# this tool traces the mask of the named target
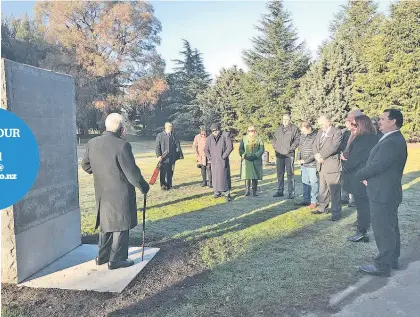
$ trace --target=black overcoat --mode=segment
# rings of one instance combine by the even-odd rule
[[[85,155],[81,163],[83,170],[90,174],[93,174],[97,209],[97,219],[95,229],[99,226],[102,232],[108,232],[125,231],[134,228],[137,224],[137,211],[135,187],[138,187],[142,193],[147,193],[149,186],[142,176],[140,169],[136,165],[130,144],[112,132],[105,131],[101,136],[91,139],[87,145]]]

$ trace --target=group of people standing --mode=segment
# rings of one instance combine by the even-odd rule
[[[397,209],[402,200],[401,180],[407,157],[407,148],[405,140],[399,130],[403,123],[402,113],[396,109],[386,109],[379,120],[364,115],[359,109],[350,111],[346,119],[346,129],[342,130],[332,125],[330,116],[321,115],[318,120],[319,131],[314,130],[310,122],[302,121],[299,128],[291,122],[291,117],[287,114],[283,116],[283,122],[275,131],[273,141],[276,157],[277,181],[277,190],[272,197],[284,197],[285,173],[287,174],[287,199],[295,199],[295,185],[294,174],[295,158],[301,167],[303,200],[296,204],[310,207],[312,214],[332,213],[331,221],[338,221],[342,215],[342,203],[348,203],[350,207],[355,206],[357,210],[356,232],[347,239],[352,242],[369,241],[368,231],[371,224],[379,252],[374,265],[363,265],[359,268],[363,273],[384,276],[389,276],[391,268],[397,268],[400,246],[400,236],[398,224]],[[215,197],[220,197],[222,192],[229,201],[230,179],[229,156],[233,149],[232,142],[226,132],[221,132],[219,123],[211,126],[212,136],[207,137],[203,126],[193,142],[201,169],[213,170],[210,177],[210,186],[216,182],[221,185],[214,188]],[[262,156],[264,152],[264,143],[258,136],[254,126],[250,126],[240,143],[239,152],[241,159],[240,177],[245,181],[245,196],[257,196],[258,181],[263,177]],[[203,172],[203,186],[207,185],[206,176]]]
[[[282,124],[275,131],[272,143],[276,154],[277,188],[274,197],[284,197],[284,174],[287,173],[287,199],[295,199],[294,167],[296,158],[301,167],[304,199],[296,204],[309,206],[313,214],[332,213],[332,222],[341,219],[342,196],[351,195],[357,208],[357,232],[348,239],[354,242],[369,240],[368,230],[371,225],[379,252],[372,265],[362,265],[359,270],[367,274],[389,277],[391,268],[397,269],[400,252],[400,236],[397,212],[402,199],[401,181],[407,157],[407,146],[404,138],[399,130],[403,124],[403,116],[398,109],[387,109],[380,117],[377,128],[375,122],[358,110],[351,111],[346,118],[347,130],[343,131],[333,126],[328,115],[321,115],[318,120],[319,131],[314,131],[309,121],[302,121],[299,128],[291,122],[291,115],[284,115]],[[128,233],[137,223],[137,214],[135,186],[145,195],[150,189],[136,164],[130,144],[121,138],[125,133],[125,124],[122,115],[112,113],[105,120],[106,130],[103,135],[89,141],[81,166],[88,174],[93,174],[97,207],[97,217],[96,228],[100,227],[99,242],[99,253],[96,259],[97,266],[107,263],[110,270],[133,265],[134,261],[128,260]],[[193,147],[197,156],[197,167],[201,168],[202,185],[213,188],[215,198],[223,197],[230,202],[231,178],[229,157],[233,150],[233,144],[229,132],[223,132],[219,123],[215,123],[210,126],[211,135],[207,136],[204,126],[194,140]],[[263,140],[259,137],[254,126],[250,126],[239,145],[241,179],[245,180],[245,196],[257,196],[258,183],[263,177],[263,166],[262,157],[265,151]],[[156,154],[160,167],[160,184],[162,190],[170,190],[176,161],[184,157],[179,141],[172,131],[172,123],[165,123],[165,130],[156,136]]]

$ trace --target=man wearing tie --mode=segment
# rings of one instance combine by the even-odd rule
[[[317,169],[319,174],[319,193],[318,198],[319,204],[319,208],[311,213],[316,214],[322,214],[327,212],[327,208],[331,199],[332,222],[341,219],[341,186],[340,182],[341,174],[341,164],[339,154],[339,150],[342,139],[342,134],[340,129],[333,127],[329,117],[325,115],[321,115],[318,121],[320,129],[313,144],[313,154],[314,152],[317,165]]]
[[[178,159],[183,159],[183,155],[180,143],[177,139],[172,130],[172,124],[169,122],[165,122],[165,130],[157,135],[156,142],[156,155],[158,159],[161,163],[160,172],[160,184],[162,190],[170,190],[172,187],[172,182],[173,174],[175,163]]]
[[[380,117],[379,128],[383,134],[376,146],[371,151],[366,166],[356,174],[356,179],[364,183],[367,187],[373,232],[379,252],[375,259],[373,265],[364,265],[360,266],[359,270],[365,274],[379,276],[390,276],[390,268],[398,269],[398,259],[400,255],[400,235],[398,223],[398,207],[402,200],[402,190],[401,181],[407,158],[407,147],[406,142],[399,129],[403,124],[403,115],[398,109],[387,109]]]

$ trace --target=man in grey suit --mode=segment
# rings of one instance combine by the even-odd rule
[[[320,128],[313,145],[313,151],[317,164],[317,168],[319,175],[319,194],[318,198],[319,204],[319,208],[311,213],[316,214],[321,214],[327,212],[327,208],[330,201],[331,201],[332,222],[341,219],[341,211],[342,207],[341,202],[341,186],[340,182],[341,176],[341,165],[339,153],[339,150],[342,139],[342,134],[340,129],[332,126],[330,118],[326,115],[321,115],[318,121]]]
[[[81,164],[84,171],[89,174],[93,174],[97,209],[97,216],[95,229],[99,227],[99,253],[95,264],[100,265],[108,263],[108,269],[116,269],[133,265],[133,261],[128,259],[129,230],[137,226],[137,211],[135,187],[139,188],[144,195],[148,192],[149,186],[142,176],[140,170],[136,165],[130,144],[120,137],[125,134],[125,125],[122,115],[112,112],[105,120],[106,131],[100,136],[94,138],[88,142],[85,154]]]
[[[398,223],[398,207],[402,200],[402,190],[401,181],[407,158],[407,147],[406,142],[399,129],[403,124],[403,115],[398,109],[388,109],[380,116],[379,127],[383,135],[377,144],[371,151],[366,166],[356,174],[356,179],[364,183],[367,187],[373,232],[379,252],[374,261],[374,265],[364,265],[360,266],[360,271],[366,274],[378,276],[390,276],[390,268],[398,269],[398,259],[400,255],[400,233]]]

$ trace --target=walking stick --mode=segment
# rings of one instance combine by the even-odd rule
[[[145,224],[146,206],[146,194],[144,194],[143,214],[142,234],[142,262],[144,257],[144,253],[145,235]]]

